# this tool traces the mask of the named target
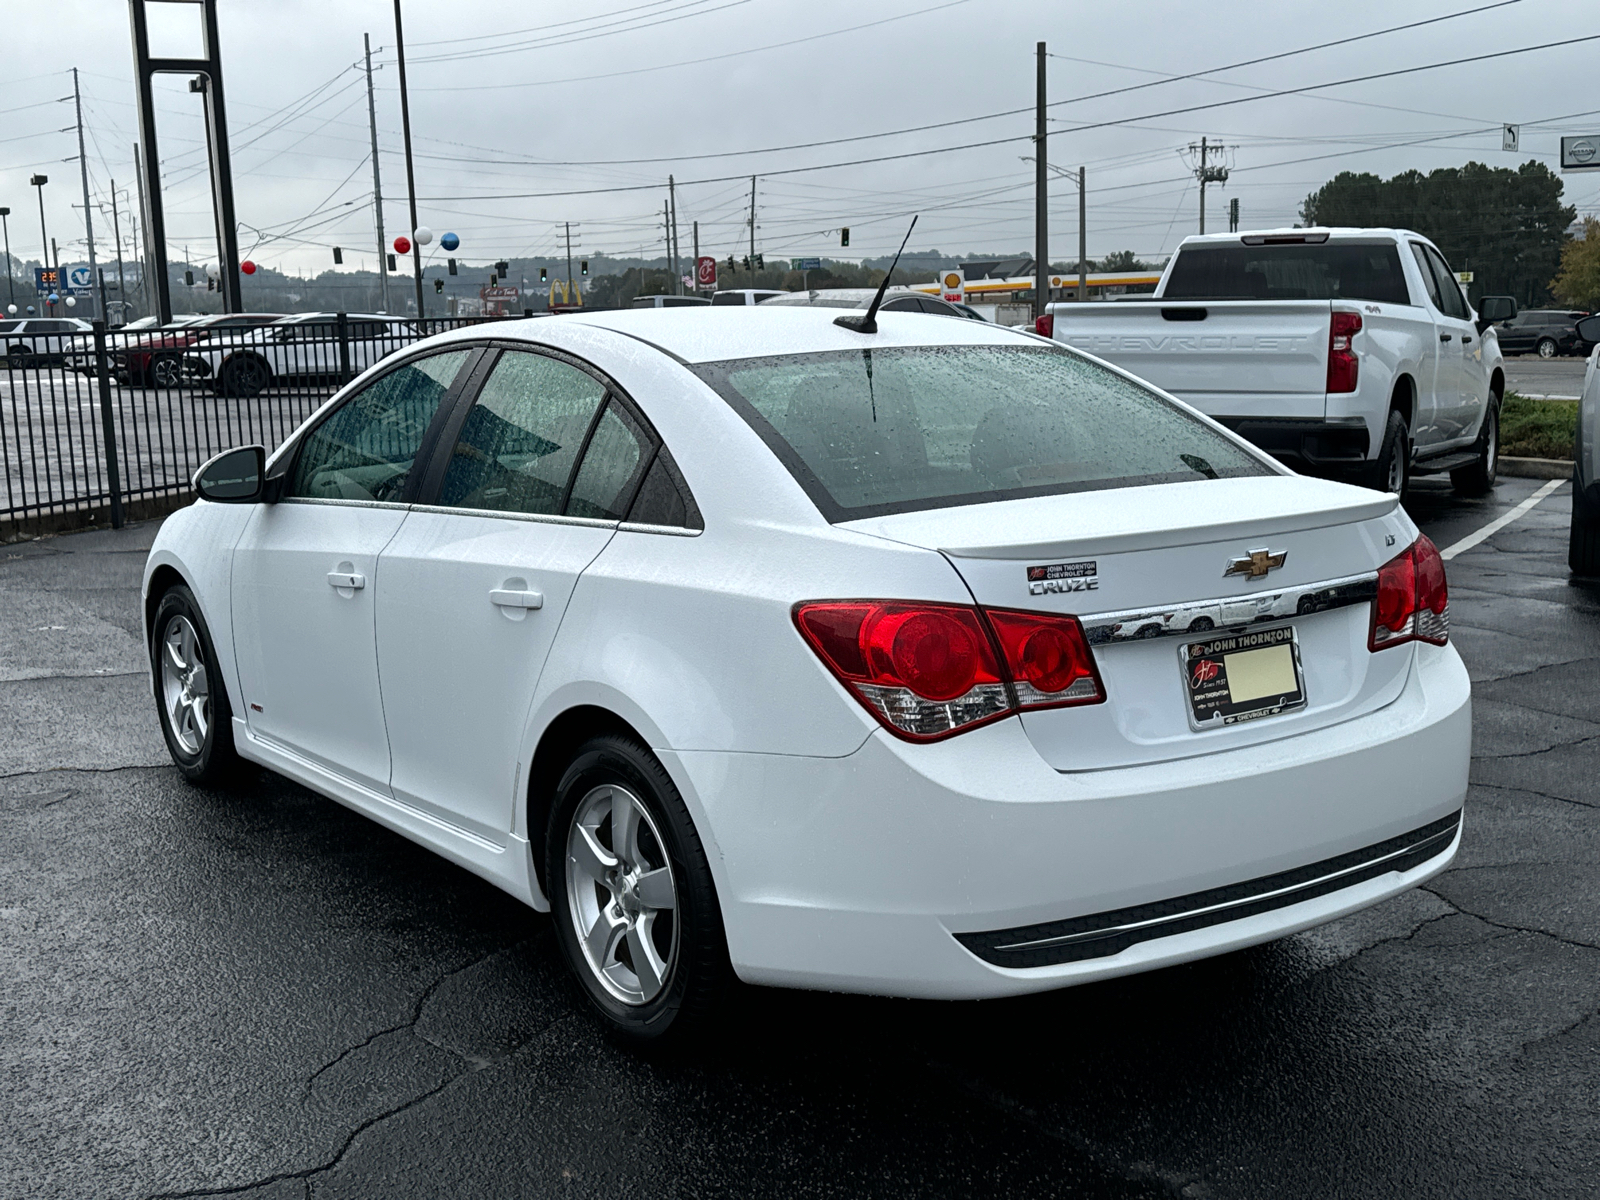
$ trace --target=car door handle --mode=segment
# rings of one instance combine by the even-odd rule
[[[489,593],[490,602],[498,607],[521,609],[542,609],[543,599],[541,592],[531,590],[493,589]]]
[[[1448,333],[1440,333],[1439,338],[1440,342],[1448,342],[1452,340],[1452,336]]]
[[[1462,340],[1463,344],[1470,344],[1473,339],[1470,335],[1462,335]]]
[[[335,588],[342,588],[355,590],[364,589],[366,581],[363,574],[335,571],[328,573],[327,578],[329,585]]]

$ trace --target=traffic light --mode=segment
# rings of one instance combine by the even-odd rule
[[[751,260],[749,256],[745,256],[742,260],[743,265],[747,271],[751,268]]]
[[[489,284],[490,287],[494,287],[498,285],[499,280],[497,274],[491,273]]]
[[[396,256],[392,252],[386,255],[387,261],[387,268],[390,273],[395,273],[397,270]]]
[[[548,276],[547,268],[542,266],[539,270],[539,279],[541,284],[547,282]]]
[[[185,281],[186,285],[191,287],[194,286],[194,276],[192,270],[185,270]]]
[[[447,258],[447,264],[448,274],[454,276],[458,274],[457,263],[454,258]]]
[[[444,280],[441,278],[435,278],[433,282],[434,284],[434,289],[436,293],[442,293],[444,290]]]
[[[847,248],[850,243],[850,231],[848,227],[841,228],[841,248]]]
[[[500,261],[495,264],[495,271],[498,276],[502,278],[506,277],[509,273],[509,264],[505,261]]]
[[[755,266],[757,270],[764,270],[764,256],[758,253],[755,257]]]
[[[342,256],[342,250],[339,246],[332,247],[333,263],[336,265],[342,265],[343,261]]]
[[[736,263],[735,258],[731,253],[728,262],[728,270],[731,272],[736,269]]]
[[[583,277],[587,277],[588,273],[588,265],[587,260],[580,260],[580,275]]]

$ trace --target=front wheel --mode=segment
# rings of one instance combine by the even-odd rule
[[[1408,425],[1403,414],[1393,409],[1388,416],[1377,457],[1368,467],[1368,486],[1403,497],[1409,477],[1410,454]]]
[[[223,395],[246,398],[257,396],[266,388],[271,378],[271,370],[265,362],[253,354],[247,354],[232,357],[224,363],[217,377],[217,390]]]
[[[705,851],[680,794],[656,758],[633,738],[611,734],[594,737],[580,747],[559,782],[547,829],[545,878],[560,948],[592,1006],[610,1030],[635,1043],[656,1043],[670,1031],[677,1039],[704,1022],[728,987],[730,974],[719,906]]]
[[[182,363],[179,355],[157,355],[151,363],[149,369],[149,377],[154,387],[168,389],[178,387],[183,379]]]
[[[1541,338],[1536,345],[1536,353],[1540,358],[1548,359],[1555,357],[1558,351],[1557,343],[1553,339]]]
[[[1452,486],[1465,496],[1481,496],[1487,494],[1496,484],[1499,449],[1498,436],[1499,400],[1491,395],[1476,448],[1478,457],[1475,461],[1451,472]]]
[[[208,629],[192,593],[185,585],[175,585],[162,596],[152,626],[151,653],[155,692],[163,733],[174,763],[192,784],[215,785],[235,776],[240,765],[233,740],[231,708]]]

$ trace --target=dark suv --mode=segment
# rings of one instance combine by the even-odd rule
[[[1577,331],[1576,322],[1588,314],[1579,311],[1557,310],[1526,310],[1496,328],[1499,344],[1503,353],[1535,353],[1542,358],[1552,358],[1559,354],[1586,354],[1590,346]]]

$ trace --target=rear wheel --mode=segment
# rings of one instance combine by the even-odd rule
[[[1405,416],[1397,410],[1391,410],[1387,419],[1377,458],[1368,466],[1368,486],[1403,497],[1409,477],[1409,432]]]
[[[176,355],[166,354],[156,356],[152,361],[149,368],[149,376],[152,386],[165,389],[177,387],[182,381],[183,376],[181,358]]]
[[[1587,496],[1581,487],[1575,470],[1573,482],[1573,503],[1569,542],[1569,568],[1574,574],[1590,577],[1600,577],[1600,502]]]
[[[191,590],[176,584],[163,595],[153,621],[151,651],[155,691],[163,733],[174,763],[192,784],[215,785],[235,776],[241,764],[234,747],[231,709],[210,635]]]
[[[1452,485],[1458,492],[1468,496],[1481,496],[1487,494],[1496,484],[1499,448],[1498,438],[1499,398],[1491,395],[1478,441],[1475,448],[1478,456],[1474,462],[1451,472]]]
[[[679,792],[654,756],[633,738],[609,734],[593,738],[580,747],[560,780],[547,827],[545,878],[560,948],[595,1011],[612,1031],[636,1043],[656,1043],[670,1032],[678,1039],[706,1020],[730,984],[720,909],[705,852]]]
[[[1553,339],[1547,338],[1542,338],[1536,344],[1535,351],[1539,357],[1546,359],[1555,357],[1558,351],[1557,343]]]
[[[271,378],[271,370],[263,360],[251,353],[232,357],[225,362],[217,376],[217,389],[223,395],[248,398],[258,395],[266,388]]]

